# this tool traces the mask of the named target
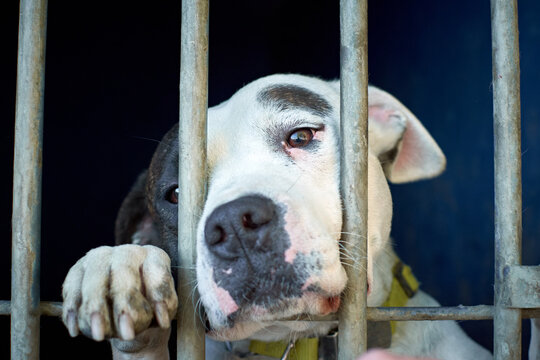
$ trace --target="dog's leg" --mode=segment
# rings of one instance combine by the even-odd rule
[[[151,359],[168,359],[167,341],[170,331],[170,323],[176,312],[178,302],[170,269],[170,259],[164,251],[154,246],[121,245],[116,247],[102,247],[92,250],[70,269],[63,286],[64,301],[62,318],[71,336],[76,336],[79,332],[98,341],[108,338],[122,339],[111,341],[115,358],[120,359],[142,358]],[[158,327],[151,327],[154,320]]]

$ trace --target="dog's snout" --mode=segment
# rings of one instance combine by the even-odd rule
[[[272,231],[276,225],[276,206],[274,202],[268,198],[257,195],[251,195],[242,197],[222,205],[215,209],[208,218],[205,227],[205,240],[210,251],[218,257],[231,260],[241,255],[242,247],[245,251],[258,250],[264,250],[269,244]]]

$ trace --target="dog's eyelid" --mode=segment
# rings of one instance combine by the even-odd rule
[[[307,121],[304,119],[305,120],[295,122],[289,125],[290,130],[291,128],[291,133],[297,130],[306,128],[311,129],[316,131],[320,131],[324,130],[325,126],[325,124],[320,122],[311,121]]]

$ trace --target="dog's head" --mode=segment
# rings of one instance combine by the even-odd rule
[[[197,243],[197,268],[198,288],[212,328],[211,334],[222,339],[238,339],[250,337],[268,340],[283,338],[293,332],[300,336],[321,333],[329,330],[329,325],[305,322],[291,323],[285,327],[271,325],[272,321],[302,314],[325,315],[337,311],[347,280],[340,258],[347,255],[340,246],[342,218],[342,208],[339,189],[339,83],[296,75],[274,75],[257,80],[238,91],[232,98],[208,111],[208,151],[209,179],[208,196],[199,225]],[[440,149],[414,115],[392,96],[374,87],[369,87],[368,233],[368,305],[377,306],[384,302],[390,289],[392,275],[390,270],[394,259],[389,239],[392,213],[392,203],[387,181],[404,182],[436,176],[444,169],[445,159]],[[164,139],[155,154],[146,181],[146,201],[149,209],[132,228],[139,243],[160,241],[175,259],[176,237],[175,192],[178,154],[177,129],[173,129]],[[129,227],[119,219],[120,227]]]

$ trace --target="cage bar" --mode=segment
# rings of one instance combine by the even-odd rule
[[[339,360],[351,360],[362,354],[367,349],[367,322],[366,315],[367,293],[367,226],[367,158],[368,150],[367,127],[368,108],[367,95],[368,76],[367,69],[367,0],[340,0],[341,62],[340,76],[341,84],[340,108],[341,144],[341,188],[344,210],[342,239],[341,243],[351,258],[342,258],[348,277],[348,287],[343,295],[339,315]]]
[[[372,321],[423,321],[446,320],[488,320],[493,319],[494,307],[490,305],[484,305],[464,306],[460,305],[451,307],[367,307],[367,320]],[[49,316],[60,317],[62,314],[62,302],[41,301],[40,306],[40,311],[42,316]],[[286,323],[291,321],[334,322],[337,324],[338,319],[336,315],[322,316],[304,315],[306,316],[295,316],[294,319],[284,319],[278,322]],[[529,308],[522,310],[522,318],[527,319],[540,318],[540,308]],[[10,315],[10,301],[0,300],[0,315]]]
[[[519,45],[518,40],[517,0],[491,0],[492,52],[493,71],[492,76],[493,92],[494,136],[495,216],[495,281],[494,302],[495,306],[494,321],[494,359],[521,359],[521,310],[508,308],[504,304],[503,294],[505,269],[509,266],[521,264],[522,207],[521,178],[520,101]]]
[[[13,189],[12,240],[11,309],[11,359],[39,359],[39,334],[40,314],[39,307],[40,285],[40,246],[42,150],[43,109],[47,0],[21,0],[20,5],[17,79]]]
[[[196,308],[198,294],[194,287],[196,280],[195,270],[197,226],[203,208],[206,195],[206,140],[208,65],[208,0],[182,0],[181,29],[180,97],[179,136],[179,177],[180,205],[178,209],[178,248],[179,256],[178,285],[179,309],[177,327],[177,359],[196,360],[204,360],[205,356],[204,342],[205,332],[204,327]]]
[[[504,306],[512,308],[519,308],[524,309],[529,308],[540,308],[540,266],[507,266],[504,270],[504,287],[501,295]]]

